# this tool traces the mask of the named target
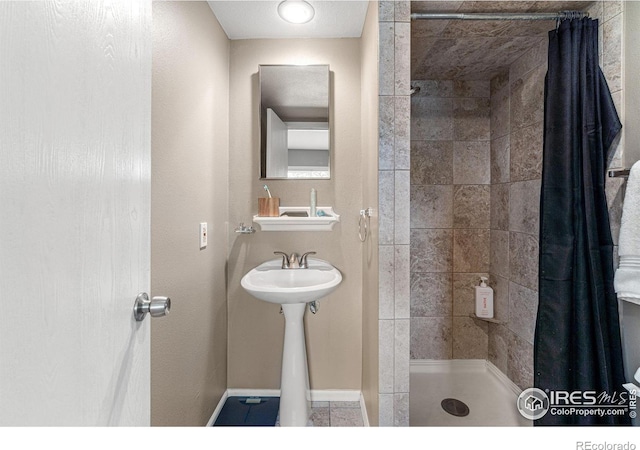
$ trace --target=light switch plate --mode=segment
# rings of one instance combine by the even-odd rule
[[[200,224],[200,234],[199,232],[200,240],[200,249],[203,249],[207,247],[207,224],[208,223],[204,222]]]

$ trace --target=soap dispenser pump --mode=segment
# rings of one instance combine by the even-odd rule
[[[475,315],[480,318],[494,318],[493,297],[493,289],[486,284],[487,278],[485,277],[481,277],[481,281],[479,285],[475,287]]]

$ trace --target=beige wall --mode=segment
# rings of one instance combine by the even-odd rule
[[[362,130],[363,208],[373,207],[374,214],[370,222],[369,236],[362,247],[363,278],[362,283],[363,320],[362,327],[363,354],[362,391],[366,406],[370,426],[378,425],[379,412],[378,391],[378,310],[378,207],[378,107],[378,2],[370,2],[361,40],[361,75],[362,85],[361,89]]]
[[[152,155],[151,226],[151,293],[171,297],[173,304],[169,317],[152,320],[151,349],[151,401],[152,425],[181,425],[196,426],[206,424],[227,386],[227,319],[225,267],[227,252],[228,168],[229,42],[206,2],[153,2]],[[209,244],[205,250],[199,250],[198,227],[200,222],[208,222]]]
[[[285,318],[279,314],[279,306],[260,301],[247,294],[240,286],[241,278],[248,270],[266,260],[274,258],[273,251],[297,252],[316,251],[317,257],[331,262],[343,273],[343,282],[335,292],[321,301],[318,315],[307,313],[305,321],[311,389],[360,389],[362,372],[362,247],[357,234],[358,213],[362,206],[362,181],[360,73],[360,39],[300,39],[296,40],[239,40],[231,42],[230,95],[230,162],[229,166],[230,218],[228,277],[229,339],[228,356],[228,387],[279,389],[280,370]],[[305,206],[309,204],[309,191],[313,186],[318,192],[318,206],[333,206],[342,219],[331,232],[258,232],[250,235],[235,234],[232,230],[241,222],[249,225],[257,209],[257,198],[265,195],[258,173],[258,64],[329,64],[331,73],[332,169],[331,180],[298,181],[266,180],[273,195],[281,197],[281,206]]]

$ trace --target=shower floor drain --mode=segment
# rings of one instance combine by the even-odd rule
[[[446,398],[441,401],[441,405],[444,410],[448,413],[455,416],[459,417],[463,417],[469,415],[469,409],[467,405],[463,402],[457,399],[451,398]]]

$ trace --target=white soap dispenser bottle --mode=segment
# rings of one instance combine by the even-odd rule
[[[317,195],[316,190],[312,187],[310,194],[310,217],[316,217],[317,215],[317,209],[316,211],[317,205],[316,206],[317,199]]]
[[[494,290],[486,285],[487,277],[481,277],[480,285],[475,286],[475,315],[480,318],[494,318],[493,298]]]

